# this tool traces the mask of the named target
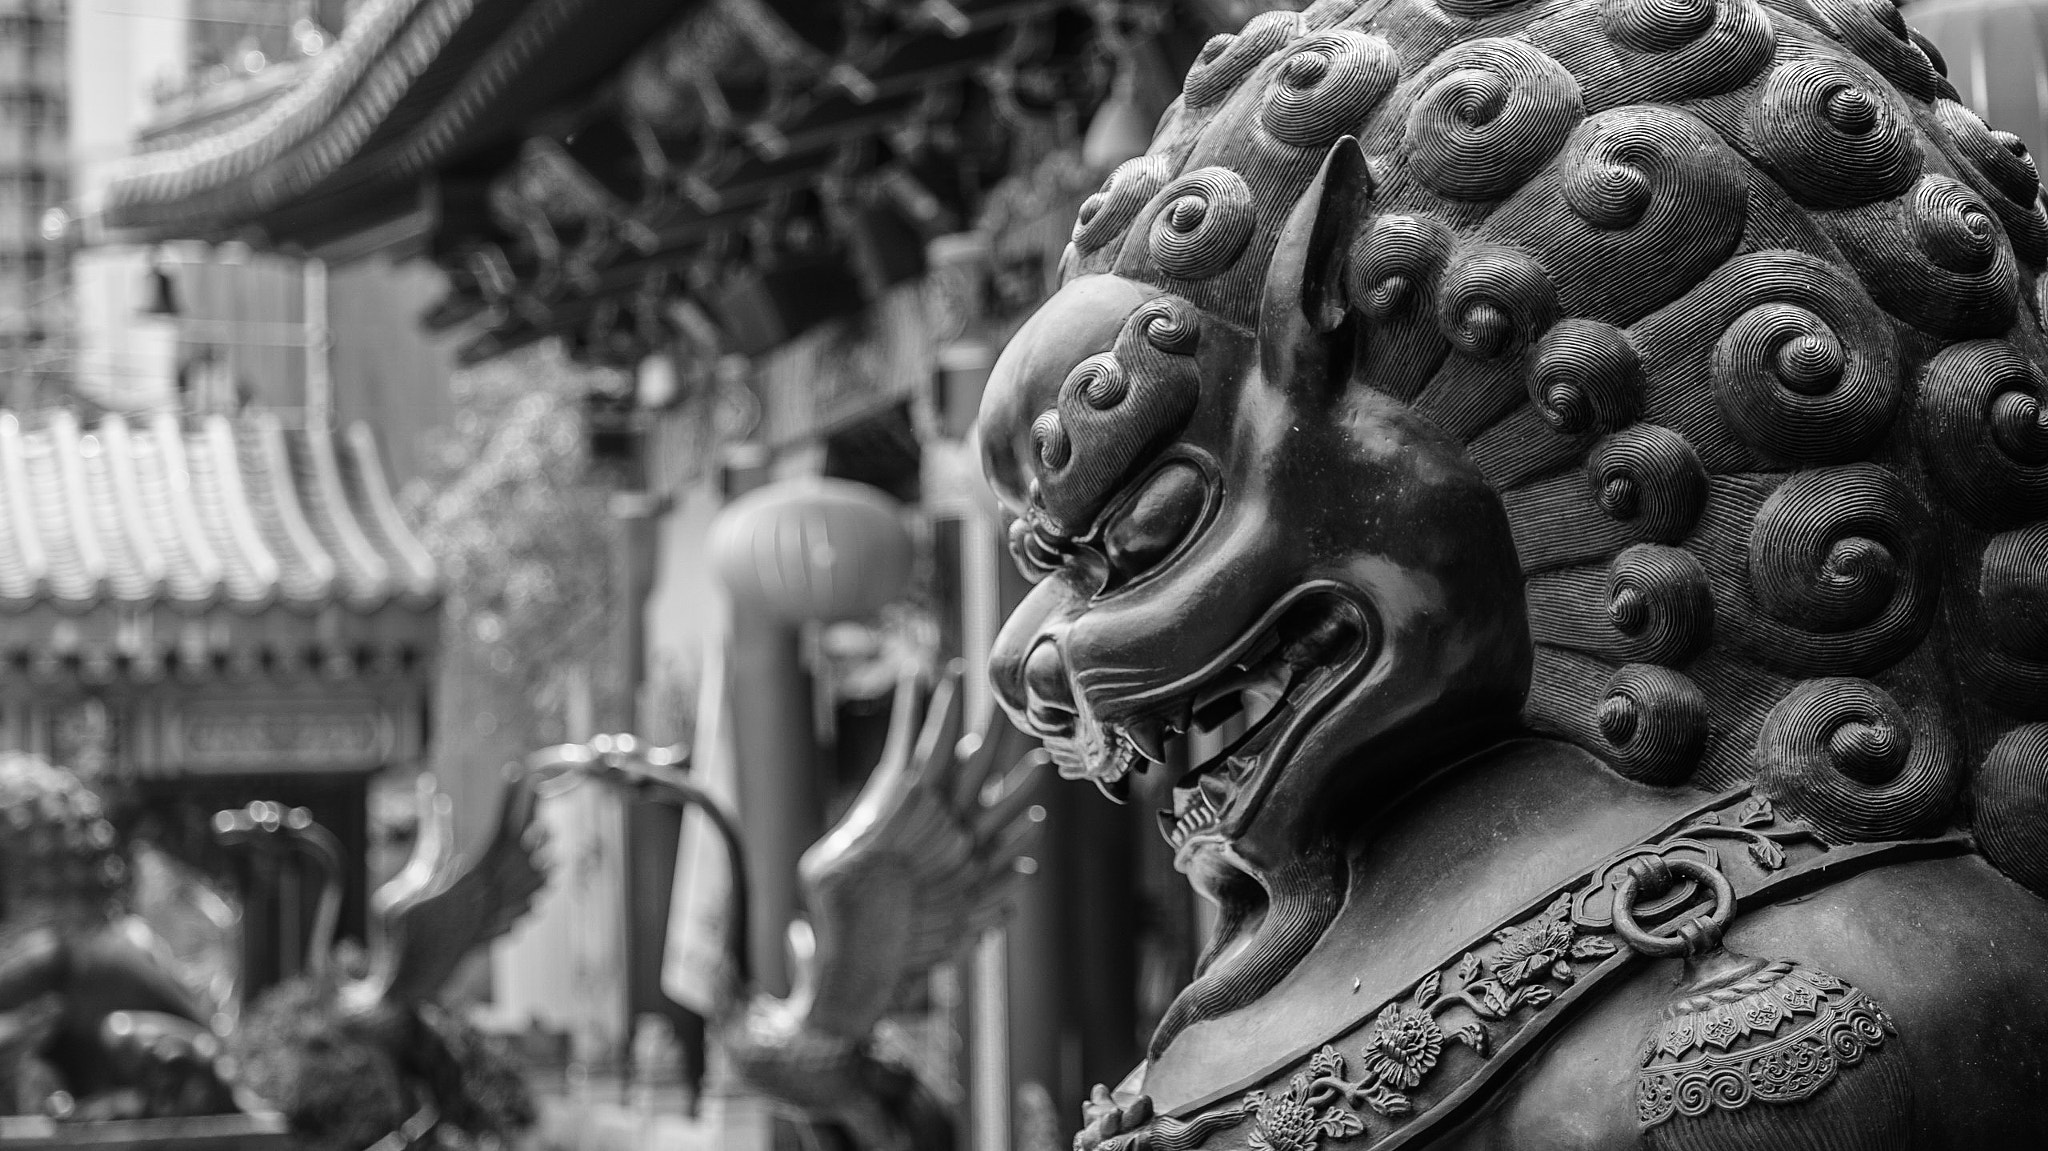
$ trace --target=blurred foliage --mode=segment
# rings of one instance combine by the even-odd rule
[[[580,710],[591,713],[583,722],[601,722],[613,712],[618,680],[610,652],[614,608],[611,578],[612,531],[605,490],[591,479],[583,411],[586,394],[620,387],[619,374],[575,365],[551,342],[457,372],[453,379],[454,431],[430,475],[407,492],[409,518],[440,566],[447,593],[444,611],[441,683],[437,695],[433,766],[458,803],[491,808],[482,792],[465,793],[465,781],[491,781],[498,766],[539,746],[561,741]]]
[[[457,1014],[427,1005],[396,1019],[351,1014],[341,1009],[339,983],[330,978],[297,977],[266,991],[230,1040],[244,1086],[284,1113],[295,1134],[313,1151],[360,1151],[399,1129],[425,1105],[431,1105],[440,1122],[428,1147],[504,1147],[536,1121],[532,1094],[509,1054],[507,1041],[484,1034]]]
[[[289,980],[265,992],[229,1038],[243,1085],[286,1115],[294,1131],[318,1151],[350,1151],[368,1147],[401,1125],[418,1108],[393,1056],[385,1047],[351,1032],[335,1008],[332,984],[301,977]]]

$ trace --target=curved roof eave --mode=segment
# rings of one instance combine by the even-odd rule
[[[339,196],[392,201],[373,206],[395,216],[413,205],[409,183],[446,159],[513,133],[524,117],[594,85],[658,30],[690,7],[694,0],[370,0],[305,76],[256,115],[172,147],[132,156],[117,171],[90,212],[99,229],[134,239],[213,238],[261,228],[278,244],[295,241],[266,218],[314,200]]]

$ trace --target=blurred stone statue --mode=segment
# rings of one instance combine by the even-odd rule
[[[396,1133],[413,1146],[464,1145],[517,1132],[534,1119],[525,1085],[484,1035],[434,1001],[462,960],[515,923],[545,879],[531,786],[523,778],[509,781],[494,834],[468,859],[454,853],[447,801],[423,786],[421,830],[411,861],[372,899],[377,928],[369,949],[335,946],[341,859],[332,859],[314,930],[310,970],[270,990],[232,1028],[233,1008],[194,990],[219,973],[193,970],[130,908],[132,860],[95,793],[71,773],[30,755],[0,754],[0,758],[0,1104],[8,1112],[80,1121],[217,1115],[264,1107],[278,1107],[309,1146],[355,1151]],[[300,810],[260,801],[215,821],[224,843],[266,835],[330,838]]]
[[[546,879],[532,783],[521,773],[508,778],[490,837],[468,858],[455,852],[450,806],[428,776],[421,780],[419,829],[412,856],[400,872],[371,895],[374,927],[368,949],[335,949],[331,927],[314,943],[316,959],[308,972],[264,993],[229,1038],[242,1087],[284,1112],[297,1135],[319,1151],[354,1151],[396,1136],[411,1148],[466,1147],[510,1140],[535,1120],[531,1094],[499,1045],[437,999],[465,959],[508,930],[524,915]],[[224,813],[219,828],[230,837],[289,831],[288,826],[248,825],[246,813]],[[247,809],[262,819],[265,804]]]
[[[196,992],[172,952],[144,921],[130,914],[131,862],[97,795],[71,773],[32,755],[0,754],[0,983],[0,1106],[10,1113],[110,1119],[218,1114],[237,1110],[216,1062],[222,1047],[208,1026],[219,1007]]]

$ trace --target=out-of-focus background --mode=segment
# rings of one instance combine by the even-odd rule
[[[7,966],[26,926],[59,922],[83,939],[104,925],[51,910],[93,883],[78,860],[123,859],[120,910],[155,932],[146,960],[189,984],[205,1034],[233,1037],[269,989],[362,961],[386,930],[371,891],[399,874],[424,824],[447,812],[456,857],[489,841],[504,767],[541,748],[625,732],[676,757],[737,811],[755,881],[750,952],[765,989],[788,990],[782,927],[798,908],[795,857],[842,814],[880,754],[901,672],[965,660],[970,714],[990,712],[978,666],[1020,590],[970,434],[981,388],[1003,340],[1049,292],[1079,204],[1117,163],[1139,154],[1204,41],[1268,7],[1248,0],[0,0],[0,743],[70,774],[0,773],[0,872],[0,920],[0,1014],[25,1008],[44,987]],[[733,1088],[710,1041],[730,877],[708,824],[628,790],[591,785],[540,800],[553,876],[528,915],[439,986],[435,998],[529,1086],[535,1122],[479,1139],[560,1148],[823,1146],[841,1137]],[[1193,964],[1207,924],[1141,803],[1120,809],[1069,786],[1044,793],[1045,832],[1014,918],[933,971],[877,1040],[924,1079],[974,1151],[1051,1151],[1071,1139],[1089,1086],[1122,1079]],[[2024,0],[1927,0],[1905,14],[1941,48],[1961,96],[2029,146],[2048,128],[2047,8]],[[112,1089],[79,1080],[1,1098],[0,1140],[63,1144]],[[173,1135],[278,1146],[297,1136],[258,1121]],[[159,1111],[132,1090],[104,1121],[145,1123]],[[77,828],[50,814],[51,795],[86,796]],[[235,839],[216,820],[240,809],[258,830]],[[308,1081],[371,1072],[334,1063]]]

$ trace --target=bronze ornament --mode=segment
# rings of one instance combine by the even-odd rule
[[[2047,958],[2048,722],[2048,438],[2040,280],[2048,243],[2033,160],[1969,112],[1889,2],[1324,0],[1210,42],[1145,157],[1122,166],[1082,214],[1056,296],[1020,330],[994,371],[979,422],[985,462],[1033,590],[1005,627],[990,664],[999,700],[1071,776],[1156,803],[1178,867],[1219,907],[1219,935],[1156,1034],[1138,1091],[1097,1107],[1082,1143],[1202,1147],[2000,1146],[2045,1128],[2039,1052],[1968,1057],[1988,1036],[2048,1023],[2018,969]],[[1606,1059],[1673,1021],[1741,1009],[1727,1042],[1658,1048],[1624,1077]],[[1189,336],[1168,353],[1138,335],[1156,313]]]

